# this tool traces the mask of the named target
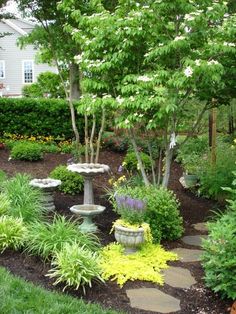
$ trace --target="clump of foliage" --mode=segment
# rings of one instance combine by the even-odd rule
[[[229,186],[228,187],[232,186],[233,177],[233,173],[236,169],[235,158],[235,147],[231,146],[227,144],[220,143],[217,148],[216,154],[217,156],[215,165],[211,165],[211,159],[210,155],[204,160],[202,160],[199,172],[198,171],[198,176],[200,180],[200,185],[199,192],[204,196],[216,199],[223,197],[225,198],[228,195],[226,191],[222,190],[222,186],[223,187]]]
[[[42,198],[42,194],[39,189],[35,189],[29,185],[30,177],[27,175],[18,173],[19,174],[3,183],[2,190],[9,200],[11,205],[6,214],[18,218],[22,218],[25,222],[29,222],[38,221],[42,219],[44,214],[44,210],[41,202]]]
[[[138,186],[136,187],[122,187],[116,190],[118,195],[124,193],[138,199],[143,200],[146,204],[146,209],[144,217],[145,222],[149,224],[150,226],[154,242],[159,243],[161,239],[168,239],[172,240],[181,237],[183,230],[183,220],[179,212],[179,203],[176,198],[173,192],[168,190],[164,188],[158,188],[154,186]]]
[[[77,243],[72,244],[66,244],[61,251],[55,252],[55,257],[52,262],[53,268],[49,270],[48,276],[51,278],[56,278],[55,285],[61,283],[65,284],[64,290],[68,287],[72,287],[76,289],[83,288],[85,294],[85,286],[92,287],[92,281],[103,281],[101,274],[101,270],[99,264],[99,257],[97,252],[93,252],[85,247],[79,247]]]
[[[66,243],[70,244],[77,243],[77,246],[83,247],[94,251],[98,249],[99,245],[98,240],[93,234],[83,233],[79,231],[77,223],[70,221],[66,220],[64,216],[55,216],[52,223],[42,222],[35,222],[29,226],[26,246],[26,250],[34,255],[41,256],[44,260],[48,259],[52,256],[57,252],[59,252]]]
[[[126,155],[122,164],[125,169],[130,172],[138,172],[139,170],[138,164],[135,152],[128,152]],[[141,152],[140,155],[141,158],[144,166],[144,168],[146,171],[150,171],[152,166],[152,163],[150,157],[145,153]]]
[[[124,248],[119,244],[111,244],[104,248],[101,253],[101,259],[100,263],[102,270],[102,276],[105,280],[109,280],[109,279],[117,281],[117,284],[121,287],[129,280],[133,281],[138,280],[150,281],[162,285],[164,284],[163,275],[161,275],[160,270],[168,268],[167,261],[173,261],[178,259],[176,254],[169,252],[165,251],[161,246],[148,243],[142,246],[138,252],[134,254],[130,255],[124,255]]]
[[[9,216],[8,216],[2,215],[4,216],[0,216],[0,249],[2,253],[6,248],[11,248],[16,250],[20,248],[24,243],[27,230],[21,218],[16,218]]]
[[[144,221],[144,214],[146,206],[145,202],[144,201],[139,199],[133,198],[126,194],[125,195],[117,194],[116,194],[114,198],[113,200],[112,198],[113,207],[118,214],[120,215],[122,220],[126,223],[133,225],[141,225]]]
[[[80,175],[76,173],[69,171],[66,166],[62,165],[58,165],[50,174],[50,177],[56,179],[61,180],[62,184],[59,186],[59,190],[65,193],[71,194],[73,195],[82,191],[83,189],[83,177]]]
[[[18,160],[35,161],[39,160],[43,158],[42,146],[36,143],[24,142],[18,142],[20,143],[15,143],[11,151],[11,158],[14,159]]]
[[[5,182],[5,181],[7,178],[6,173],[2,170],[0,170],[0,188],[3,182]]]
[[[58,74],[47,71],[47,72],[40,73],[37,78],[37,82],[29,85],[25,85],[22,90],[22,93],[24,97],[37,98],[45,97],[50,98],[65,98],[65,93],[62,85],[61,80]]]
[[[2,193],[0,193],[0,215],[7,214],[5,213],[9,212],[11,203],[10,202],[10,201],[6,194]]]
[[[205,277],[206,285],[211,288],[215,292],[220,293],[223,297],[232,298],[234,301],[236,297],[236,257],[235,253],[236,243],[236,227],[235,223],[236,219],[236,202],[235,205],[218,219],[214,222],[208,223],[209,234],[207,239],[203,241],[204,255],[203,253],[202,262],[205,273]]]

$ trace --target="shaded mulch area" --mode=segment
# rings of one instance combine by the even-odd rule
[[[200,263],[185,263],[177,262],[174,266],[182,266],[188,268],[198,282],[189,289],[179,289],[170,287],[166,284],[162,287],[156,285],[148,282],[139,281],[129,282],[121,289],[113,282],[108,282],[104,285],[95,283],[91,289],[88,289],[85,296],[81,290],[77,291],[69,290],[65,292],[90,302],[100,303],[102,306],[119,310],[129,313],[155,313],[131,308],[125,292],[128,289],[144,287],[157,288],[181,300],[181,311],[174,313],[179,314],[224,314],[229,313],[228,309],[232,302],[228,300],[223,301],[219,297],[204,286],[203,278],[204,274]],[[179,181],[182,174],[181,168],[177,163],[173,163],[169,187],[176,193],[181,205],[181,214],[184,220],[185,235],[192,235],[201,233],[192,228],[192,224],[205,221],[211,216],[211,211],[218,207],[216,202],[198,197],[189,191],[184,190]],[[50,265],[41,261],[39,257],[28,256],[23,252],[16,252],[9,250],[0,255],[0,265],[5,267],[13,273],[49,290],[53,290],[62,291],[63,286],[54,287],[52,280],[45,276],[49,269]],[[0,150],[0,168],[11,176],[18,172],[22,172],[30,174],[35,178],[45,178],[58,164],[66,164],[67,160],[71,157],[69,154],[45,154],[44,160],[36,162],[8,161],[9,153],[7,150]],[[116,215],[112,210],[105,196],[105,188],[108,184],[109,175],[99,175],[94,181],[95,203],[106,206],[106,211],[95,219],[99,229],[98,235],[103,245],[105,245],[114,240],[114,236],[109,233],[111,228],[112,223],[115,219]],[[83,195],[69,196],[56,191],[55,196],[55,203],[57,212],[64,215],[71,217],[69,209],[72,205],[83,203]],[[117,175],[117,168],[122,162],[124,155],[108,151],[101,152],[100,162],[108,164],[111,168],[113,175]],[[178,247],[195,248],[184,244],[180,240],[176,241],[166,241],[162,243],[165,248],[169,249]]]

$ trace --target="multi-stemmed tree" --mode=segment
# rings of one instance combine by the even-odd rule
[[[194,119],[193,129],[197,126],[204,112],[209,108],[223,102],[227,102],[232,95],[230,91],[233,85],[232,77],[235,73],[235,69],[232,65],[235,57],[235,15],[228,13],[227,1],[218,0],[202,0],[198,1],[184,0],[129,1],[121,0],[114,11],[107,11],[99,4],[96,13],[83,15],[75,7],[76,1],[64,1],[61,5],[62,9],[67,12],[78,26],[69,25],[67,29],[81,48],[76,58],[84,74],[82,85],[84,90],[93,94],[93,98],[106,94],[116,99],[116,125],[128,131],[136,153],[145,184],[149,185],[149,180],[144,170],[135,139],[137,134],[144,133],[148,136],[162,135],[165,148],[165,169],[162,184],[167,187],[170,172],[170,168],[176,136],[182,119],[191,109],[191,103],[199,104],[198,116]]]

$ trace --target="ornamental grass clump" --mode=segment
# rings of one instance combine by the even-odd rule
[[[165,251],[160,245],[155,245],[150,243],[142,245],[139,251],[133,254],[129,255],[124,255],[124,248],[119,244],[114,243],[107,246],[102,250],[100,260],[100,266],[102,270],[102,276],[104,280],[109,280],[116,281],[119,286],[122,287],[129,280],[133,281],[138,280],[148,281],[162,285],[164,284],[163,276],[160,271],[162,269],[168,269],[167,261],[174,261],[178,259],[177,255],[174,253]]]
[[[56,252],[52,264],[53,268],[49,270],[48,276],[51,278],[56,278],[54,285],[61,283],[65,284],[64,290],[68,287],[72,287],[77,290],[82,287],[84,294],[85,292],[86,286],[92,287],[92,281],[97,281],[102,282],[104,281],[101,275],[101,270],[99,264],[99,256],[97,252],[93,252],[84,246],[80,248],[77,243],[69,244],[67,242],[61,251]]]
[[[30,253],[34,255],[41,256],[45,260],[47,260],[61,250],[65,244],[69,244],[76,243],[78,247],[83,247],[90,250],[94,251],[98,251],[99,245],[98,238],[94,234],[88,233],[82,233],[78,228],[77,223],[66,219],[64,216],[58,216],[60,215],[54,217],[53,223],[41,222],[36,222],[30,225],[29,227],[26,246],[26,250]]]
[[[0,193],[0,215],[7,214],[5,213],[9,212],[11,203],[10,202],[10,201],[7,195],[3,193]]]
[[[23,245],[25,241],[27,230],[21,218],[15,218],[8,216],[2,215],[4,216],[0,216],[0,250],[2,253],[5,249],[10,248],[16,250],[23,246]]]
[[[29,185],[30,178],[28,175],[19,173],[14,177],[4,182],[2,188],[3,192],[9,200],[11,204],[6,213],[8,215],[15,217],[21,218],[27,223],[42,220],[44,215],[45,211],[42,206],[41,199],[42,201],[42,193],[39,189],[35,189]]]

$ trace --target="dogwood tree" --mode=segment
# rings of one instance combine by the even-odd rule
[[[66,0],[60,5],[67,12],[71,12],[71,16],[78,24],[77,28],[67,26],[67,30],[71,32],[74,39],[81,47],[81,52],[76,58],[84,74],[82,85],[85,90],[97,95],[107,93],[116,99],[116,124],[121,128],[126,129],[130,136],[135,151],[145,184],[150,183],[141,161],[135,139],[137,134],[144,133],[148,136],[162,135],[165,148],[165,162],[163,182],[163,186],[167,186],[170,173],[170,167],[174,148],[182,117],[189,111],[191,102],[199,104],[199,115],[195,118],[194,129],[207,109],[221,102],[227,102],[232,95],[227,94],[227,90],[232,90],[235,69],[233,62],[235,55],[235,28],[236,18],[234,13],[228,14],[227,1],[217,0],[165,0],[147,1],[120,0],[114,12],[107,11],[100,4],[96,13],[81,16],[81,12],[76,10],[74,0]]]

